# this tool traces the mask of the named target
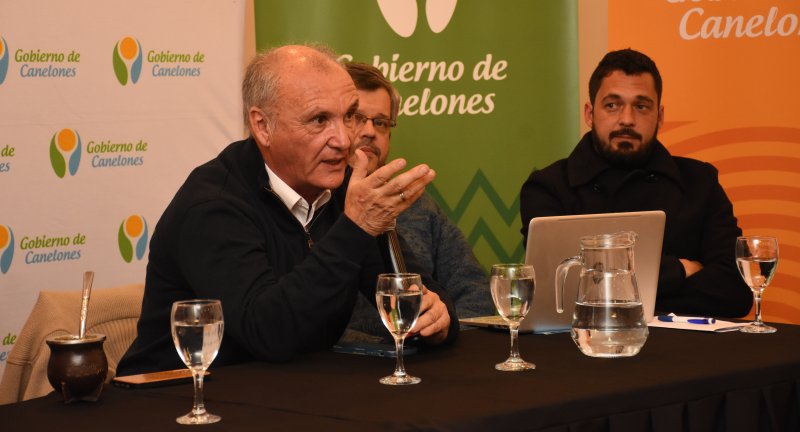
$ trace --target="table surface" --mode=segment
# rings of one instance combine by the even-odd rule
[[[206,409],[224,418],[219,424],[202,427],[206,430],[290,430],[354,431],[359,430],[473,430],[566,431],[568,424],[586,430],[688,430],[690,425],[723,422],[727,430],[765,430],[798,427],[800,404],[800,326],[779,325],[776,334],[712,333],[653,328],[642,351],[632,358],[602,359],[583,356],[566,333],[550,335],[520,335],[521,356],[537,365],[534,371],[500,372],[493,367],[508,355],[509,337],[505,332],[481,329],[464,330],[454,346],[419,352],[404,359],[407,372],[422,378],[422,384],[398,387],[381,385],[377,379],[392,372],[395,359],[326,352],[309,354],[286,364],[252,363],[212,369],[212,379],[205,384]],[[191,384],[147,389],[106,388],[98,401],[64,405],[56,394],[16,404],[0,406],[0,429],[5,425],[25,426],[22,430],[96,431],[185,430],[174,418],[190,410],[192,402]]]

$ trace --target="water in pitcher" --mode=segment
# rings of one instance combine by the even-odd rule
[[[565,260],[557,269],[557,293],[562,292],[567,273],[570,267],[579,265],[581,269],[571,331],[572,339],[584,355],[595,357],[627,357],[637,355],[644,345],[649,334],[644,315],[644,310],[638,291],[633,264],[633,247],[636,237],[635,233],[629,232],[581,237],[581,255]],[[559,297],[558,305],[562,305],[563,295]],[[559,313],[564,307],[558,307]]]
[[[578,302],[575,306],[573,325],[571,331],[572,338],[580,350],[586,355],[594,357],[623,357],[636,355],[645,343],[648,335],[648,329],[644,319],[642,302],[620,302],[586,303]]]

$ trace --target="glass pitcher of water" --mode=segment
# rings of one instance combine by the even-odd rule
[[[574,266],[581,266],[577,295],[571,330],[572,338],[580,350],[586,355],[594,357],[626,357],[636,355],[645,343],[648,333],[641,299],[639,295],[634,269],[633,247],[638,235],[633,232],[620,232],[612,234],[606,234],[581,237],[581,255],[564,260],[557,268],[555,282],[557,311],[563,314],[564,286],[569,269]]]

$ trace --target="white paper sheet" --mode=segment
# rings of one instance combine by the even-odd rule
[[[710,332],[717,332],[738,331],[739,327],[745,326],[749,324],[748,322],[735,322],[720,320],[717,319],[713,324],[698,324],[678,322],[667,322],[658,320],[657,316],[647,324],[650,327],[667,328],[683,330],[703,331]]]

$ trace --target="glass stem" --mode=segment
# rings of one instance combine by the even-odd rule
[[[763,324],[761,317],[761,310],[762,290],[753,290],[755,305],[755,320],[754,324],[759,326]]]
[[[403,348],[405,336],[400,336],[402,337],[395,336],[396,354],[396,367],[395,371],[393,375],[397,377],[405,377],[406,373],[404,369],[403,358]]]
[[[204,371],[202,370],[199,371],[193,368],[190,370],[192,371],[194,386],[194,405],[192,411],[192,415],[198,416],[206,414],[206,411],[204,406],[203,385],[204,375]]]
[[[520,359],[518,341],[518,333],[519,323],[511,323],[509,325],[511,340],[511,346],[510,359]]]

